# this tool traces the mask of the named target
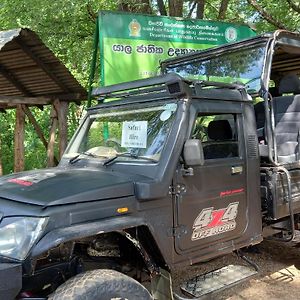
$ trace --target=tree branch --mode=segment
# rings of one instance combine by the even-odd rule
[[[299,3],[297,6],[293,1],[294,0],[286,0],[290,7],[291,8],[298,13],[300,13],[300,7]]]
[[[224,20],[225,18],[228,6],[230,0],[222,0],[220,5],[218,17],[219,20]]]
[[[97,14],[92,8],[90,3],[89,2],[86,6],[89,18],[90,18],[94,23],[97,18]]]
[[[123,11],[130,12],[134,12],[150,14],[152,13],[152,8],[150,2],[150,0],[129,0],[131,1],[125,0],[119,0],[117,1],[118,5],[118,10]]]
[[[212,4],[207,0],[205,0],[206,4],[212,8],[212,9],[218,13],[219,10]]]
[[[168,0],[169,8],[169,15],[172,16],[178,17],[182,17],[183,9],[183,0]]]
[[[281,22],[273,18],[271,14],[270,14],[262,7],[258,4],[256,0],[247,0],[248,3],[268,22],[273,25],[279,29],[287,29]]]

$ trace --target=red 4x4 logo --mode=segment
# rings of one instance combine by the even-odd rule
[[[214,211],[214,207],[206,208],[202,210],[195,220],[193,226],[192,241],[205,238],[223,233],[234,230],[236,227],[236,222],[235,220],[237,216],[238,212],[238,206],[239,202],[230,203],[226,208],[215,210]]]

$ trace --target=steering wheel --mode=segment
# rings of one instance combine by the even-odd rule
[[[119,152],[123,151],[122,150],[121,142],[118,139],[114,138],[108,138],[105,142],[105,144],[108,148],[111,142],[113,148],[117,150]]]

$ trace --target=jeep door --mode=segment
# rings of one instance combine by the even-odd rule
[[[182,171],[182,166],[178,167],[175,179],[176,193],[174,204],[175,250],[179,254],[186,253],[234,239],[242,235],[248,225],[247,206],[247,193],[246,178],[247,170],[245,150],[243,139],[243,127],[242,104],[237,102],[219,103],[215,101],[205,102],[195,101],[193,105],[196,111],[188,138],[201,139],[203,148],[205,161],[203,166],[193,166],[193,173]]]

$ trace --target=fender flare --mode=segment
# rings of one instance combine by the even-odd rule
[[[121,217],[115,217],[107,219],[94,222],[85,223],[57,229],[51,231],[45,234],[33,248],[31,251],[30,256],[31,258],[36,257],[49,250],[63,243],[68,242],[75,240],[109,232],[116,231],[122,231],[125,229],[136,227],[143,225],[148,226],[142,218],[127,216],[123,216]]]

